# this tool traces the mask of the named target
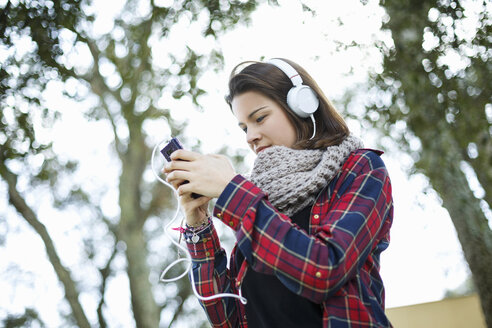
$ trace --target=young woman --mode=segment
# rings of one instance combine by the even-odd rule
[[[246,305],[234,298],[223,298],[201,302],[213,327],[391,327],[384,313],[384,287],[379,273],[380,253],[388,247],[393,208],[390,180],[379,151],[364,149],[361,141],[350,133],[346,124],[311,77],[298,65],[286,59],[275,59],[269,62],[248,62],[240,64],[233,70],[229,83],[229,95],[225,98],[245,135],[248,145],[257,155],[251,175],[247,177],[237,174],[227,158],[221,155],[206,155],[184,150],[174,152],[170,163],[165,167],[168,181],[178,189],[187,223],[185,235],[193,261],[193,277],[198,291],[203,297],[225,292],[242,294],[248,300]],[[214,225],[207,211],[208,203],[213,198],[218,198],[212,215],[235,231],[237,241],[228,267],[227,257],[220,244]],[[204,196],[197,198],[191,197],[192,192]]]

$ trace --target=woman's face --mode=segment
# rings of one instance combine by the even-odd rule
[[[296,130],[283,109],[276,102],[260,93],[255,91],[248,91],[234,97],[231,103],[232,110],[238,121],[239,126],[246,134],[246,140],[252,150],[257,154],[264,149],[274,145],[292,148],[297,139]]]

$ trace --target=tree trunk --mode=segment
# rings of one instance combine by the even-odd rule
[[[152,286],[149,280],[149,266],[147,262],[148,253],[147,248],[147,244],[143,229],[145,219],[141,205],[141,187],[143,172],[148,161],[146,148],[140,129],[140,125],[132,126],[135,122],[127,121],[130,131],[130,139],[127,150],[122,156],[122,169],[119,190],[120,194],[119,198],[121,213],[119,231],[119,239],[126,244],[126,256],[128,267],[127,271],[129,280],[131,294],[132,308],[137,327],[142,328],[158,328],[160,313],[152,292]]]
[[[450,147],[451,136],[441,134],[440,139],[437,138],[426,144],[433,146],[424,148],[422,155],[423,163],[428,163],[428,167],[422,167],[431,181],[432,185],[442,198],[444,206],[448,211],[454,225],[466,259],[472,273],[472,277],[480,297],[482,308],[488,327],[492,327],[492,232],[488,225],[487,219],[482,211],[478,200],[470,189],[465,175],[460,168],[460,156],[458,147]],[[446,163],[446,169],[442,169],[442,163]]]
[[[401,114],[401,109],[391,109],[396,114],[387,114],[385,124],[404,119],[408,127],[420,141],[422,145],[416,165],[430,180],[431,185],[440,195],[454,225],[480,298],[483,311],[488,327],[492,328],[492,234],[479,200],[474,195],[463,172],[460,167],[463,161],[467,160],[466,151],[458,142],[463,138],[446,119],[449,108],[446,101],[438,102],[439,95],[447,94],[446,78],[441,79],[442,84],[430,82],[432,78],[437,79],[440,71],[432,71],[432,75],[424,69],[424,61],[435,64],[439,55],[438,51],[430,53],[423,50],[424,32],[431,24],[428,19],[429,9],[437,4],[433,1],[385,0],[383,4],[391,18],[387,25],[391,32],[395,44],[394,53],[385,55],[385,69],[384,76],[401,82],[401,87],[394,88],[398,94],[394,97],[404,101],[408,113]],[[483,164],[491,157],[486,153],[482,152],[480,161],[467,161],[477,172],[478,178],[486,190],[486,199],[490,199],[490,183],[486,183],[490,172],[490,165]],[[468,121],[463,121],[467,108],[459,108],[461,115],[455,118],[465,125]],[[478,149],[483,149],[481,144]],[[487,170],[483,171],[485,165]]]
[[[145,247],[145,241],[142,229],[135,229],[135,230],[124,233],[121,239],[126,243],[126,256],[128,264],[127,274],[129,279],[132,307],[137,328],[159,328],[159,311],[152,293],[152,287],[149,281],[149,271],[147,261],[147,250]]]

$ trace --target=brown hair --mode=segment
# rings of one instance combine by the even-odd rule
[[[241,63],[232,70],[229,81],[229,94],[224,98],[230,107],[234,97],[248,91],[256,91],[277,102],[286,112],[289,119],[295,127],[297,136],[297,140],[293,147],[296,149],[319,149],[334,145],[340,144],[349,134],[349,130],[345,122],[335,108],[327,98],[314,80],[304,69],[295,63],[286,59],[281,59],[291,65],[300,74],[304,85],[310,86],[316,94],[319,100],[319,106],[314,115],[316,122],[316,133],[313,139],[310,140],[313,130],[312,121],[308,118],[302,118],[296,115],[289,107],[287,103],[287,94],[293,85],[289,77],[282,71],[272,64],[260,62],[249,61]]]

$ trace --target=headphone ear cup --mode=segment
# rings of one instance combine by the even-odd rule
[[[287,95],[287,103],[292,110],[299,116],[303,118],[306,118],[313,114],[319,107],[319,100],[316,95],[314,91],[308,86],[304,85],[300,85],[290,89]]]

